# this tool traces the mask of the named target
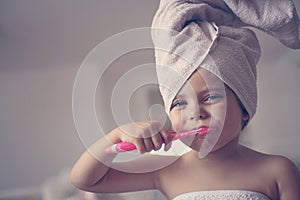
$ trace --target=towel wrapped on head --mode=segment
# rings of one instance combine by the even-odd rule
[[[257,102],[256,66],[261,54],[259,43],[254,32],[246,27],[255,27],[275,37],[283,44],[288,47],[295,49],[300,49],[300,22],[293,2],[289,0],[179,0],[161,0],[158,11],[154,17],[152,25],[152,37],[155,48],[155,54],[157,73],[161,94],[164,101],[166,113],[168,114],[173,100],[176,95],[187,80],[197,68],[201,68],[206,69],[221,79],[227,86],[233,90],[245,108],[251,119],[256,112]]]

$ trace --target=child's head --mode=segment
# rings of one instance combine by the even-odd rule
[[[238,27],[219,26],[212,22],[206,21],[191,21],[195,16],[191,14],[182,19],[186,23],[175,21],[173,25],[174,30],[158,29],[153,30],[153,40],[156,48],[155,54],[156,58],[158,79],[160,84],[160,89],[165,105],[165,109],[168,114],[173,100],[183,85],[189,78],[194,71],[199,68],[205,69],[215,75],[221,80],[236,94],[244,109],[249,115],[251,119],[255,115],[257,104],[256,67],[260,54],[260,46],[254,32],[249,29]],[[159,26],[164,20],[155,18],[153,24]],[[227,16],[229,21],[232,17]],[[159,11],[158,18],[161,18]],[[192,12],[196,12],[196,9],[192,10]]]
[[[212,73],[204,69],[199,69],[193,73],[174,98],[171,106],[169,116],[174,130],[180,132],[196,129],[203,126],[212,128],[212,130],[204,141],[204,137],[197,137],[192,141],[186,141],[186,143],[194,149],[200,150],[202,143],[206,143],[204,148],[210,148],[214,146],[214,149],[220,148],[235,138],[238,138],[240,132],[243,127],[243,121],[249,120],[249,115],[244,113],[239,100],[231,89]]]
[[[236,95],[244,113],[249,115],[249,120],[245,121],[243,127],[253,117],[256,111],[257,103],[256,68],[257,63],[260,57],[260,46],[254,32],[244,27],[252,26],[264,31],[274,36],[285,45],[292,48],[300,48],[299,25],[299,21],[297,13],[293,6],[288,5],[288,0],[281,5],[275,3],[261,5],[259,2],[253,2],[250,6],[248,1],[229,1],[218,0],[214,1],[168,0],[161,0],[158,10],[154,17],[152,25],[152,37],[155,48],[155,55],[157,67],[157,72],[160,89],[165,105],[165,110],[169,114],[173,99],[178,93],[178,92],[197,68],[205,69],[215,75],[228,86],[227,90],[231,90]],[[263,14],[267,12],[269,13],[276,12],[277,16],[275,19]],[[281,12],[283,5],[288,9],[286,12]],[[257,12],[257,10],[264,10],[264,13]],[[287,11],[291,15],[286,15]]]

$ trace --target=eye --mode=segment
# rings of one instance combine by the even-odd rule
[[[203,102],[212,103],[217,102],[225,97],[223,95],[215,94],[211,94],[209,95],[203,99]]]
[[[171,109],[175,108],[176,107],[177,108],[181,108],[187,105],[187,102],[183,100],[175,100],[172,104]]]

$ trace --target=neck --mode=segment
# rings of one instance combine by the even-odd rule
[[[223,161],[227,159],[229,159],[236,158],[239,154],[239,147],[240,149],[239,141],[239,137],[237,137],[235,138],[224,146],[220,148],[214,150],[214,149],[207,155],[203,158],[199,160],[206,161]],[[196,154],[196,156],[198,156],[198,152],[193,150],[194,154]]]

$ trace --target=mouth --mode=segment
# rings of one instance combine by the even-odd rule
[[[206,126],[202,126],[196,130],[198,130],[198,134],[197,132],[196,136],[198,138],[204,139],[207,134],[213,130],[215,130],[213,128]]]

